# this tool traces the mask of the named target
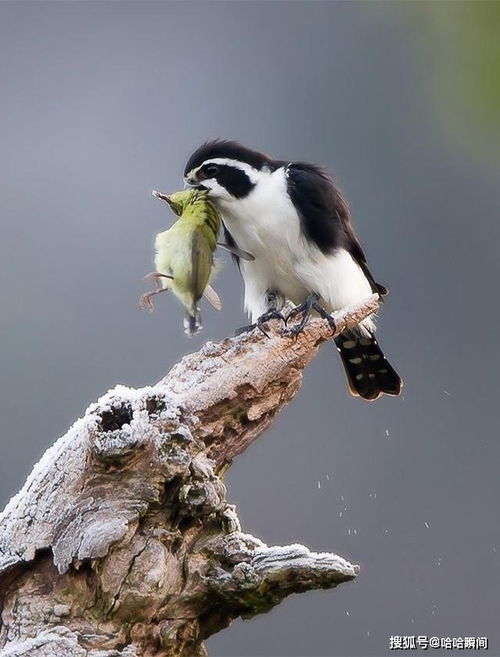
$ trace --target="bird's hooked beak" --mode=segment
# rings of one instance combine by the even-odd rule
[[[184,189],[190,189],[207,190],[207,187],[202,184],[192,175],[189,175],[184,177]]]

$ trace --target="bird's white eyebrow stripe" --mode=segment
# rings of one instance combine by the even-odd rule
[[[257,169],[246,163],[237,160],[226,158],[213,158],[205,160],[199,167],[188,173],[196,173],[204,166],[208,164],[216,164],[234,167],[246,173],[252,183],[256,183],[260,178],[264,172]]]

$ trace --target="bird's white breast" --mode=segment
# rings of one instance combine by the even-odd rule
[[[245,198],[220,204],[225,224],[238,246],[252,254],[256,258],[253,262],[241,261],[241,269],[245,282],[245,308],[251,315],[260,314],[265,311],[265,294],[268,289],[277,289],[286,297],[297,303],[306,294],[306,290],[296,275],[294,265],[296,255],[303,250],[299,218],[287,194],[286,181],[283,168],[273,172],[262,172],[259,180],[252,192]]]
[[[266,290],[275,290],[295,304],[302,303],[311,291],[319,294],[326,309],[330,311],[339,309],[368,297],[371,293],[370,285],[360,268],[347,251],[339,249],[332,254],[325,254],[303,234],[299,216],[288,194],[284,167],[273,172],[261,171],[255,187],[246,198],[218,202],[225,224],[238,246],[252,254],[255,258],[253,262],[241,261],[241,269],[245,284],[245,308],[254,320],[266,311]]]

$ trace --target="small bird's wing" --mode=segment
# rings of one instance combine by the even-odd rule
[[[293,203],[300,216],[303,228],[309,238],[325,253],[331,252],[336,248],[343,248],[347,250],[362,270],[371,285],[373,291],[381,295],[387,294],[387,289],[376,282],[368,267],[365,255],[352,225],[348,206],[340,191],[326,171],[316,165],[300,162],[292,162],[286,166],[286,172],[288,192]]]
[[[192,260],[192,291],[195,299],[198,300],[203,296],[209,280],[213,262],[213,253],[209,245],[200,230],[196,230],[193,234],[192,239],[192,246],[191,250]]]
[[[220,298],[218,294],[210,284],[207,285],[205,289],[203,295],[207,300],[216,310],[221,311],[222,309],[222,303]]]

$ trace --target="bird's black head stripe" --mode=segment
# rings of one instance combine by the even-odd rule
[[[203,144],[191,155],[185,167],[184,175],[186,176],[191,170],[198,167],[206,161],[212,159],[219,158],[223,158],[235,160],[246,163],[255,168],[260,170],[265,166],[271,166],[273,161],[271,158],[264,153],[250,149],[244,146],[237,141],[217,139]]]

